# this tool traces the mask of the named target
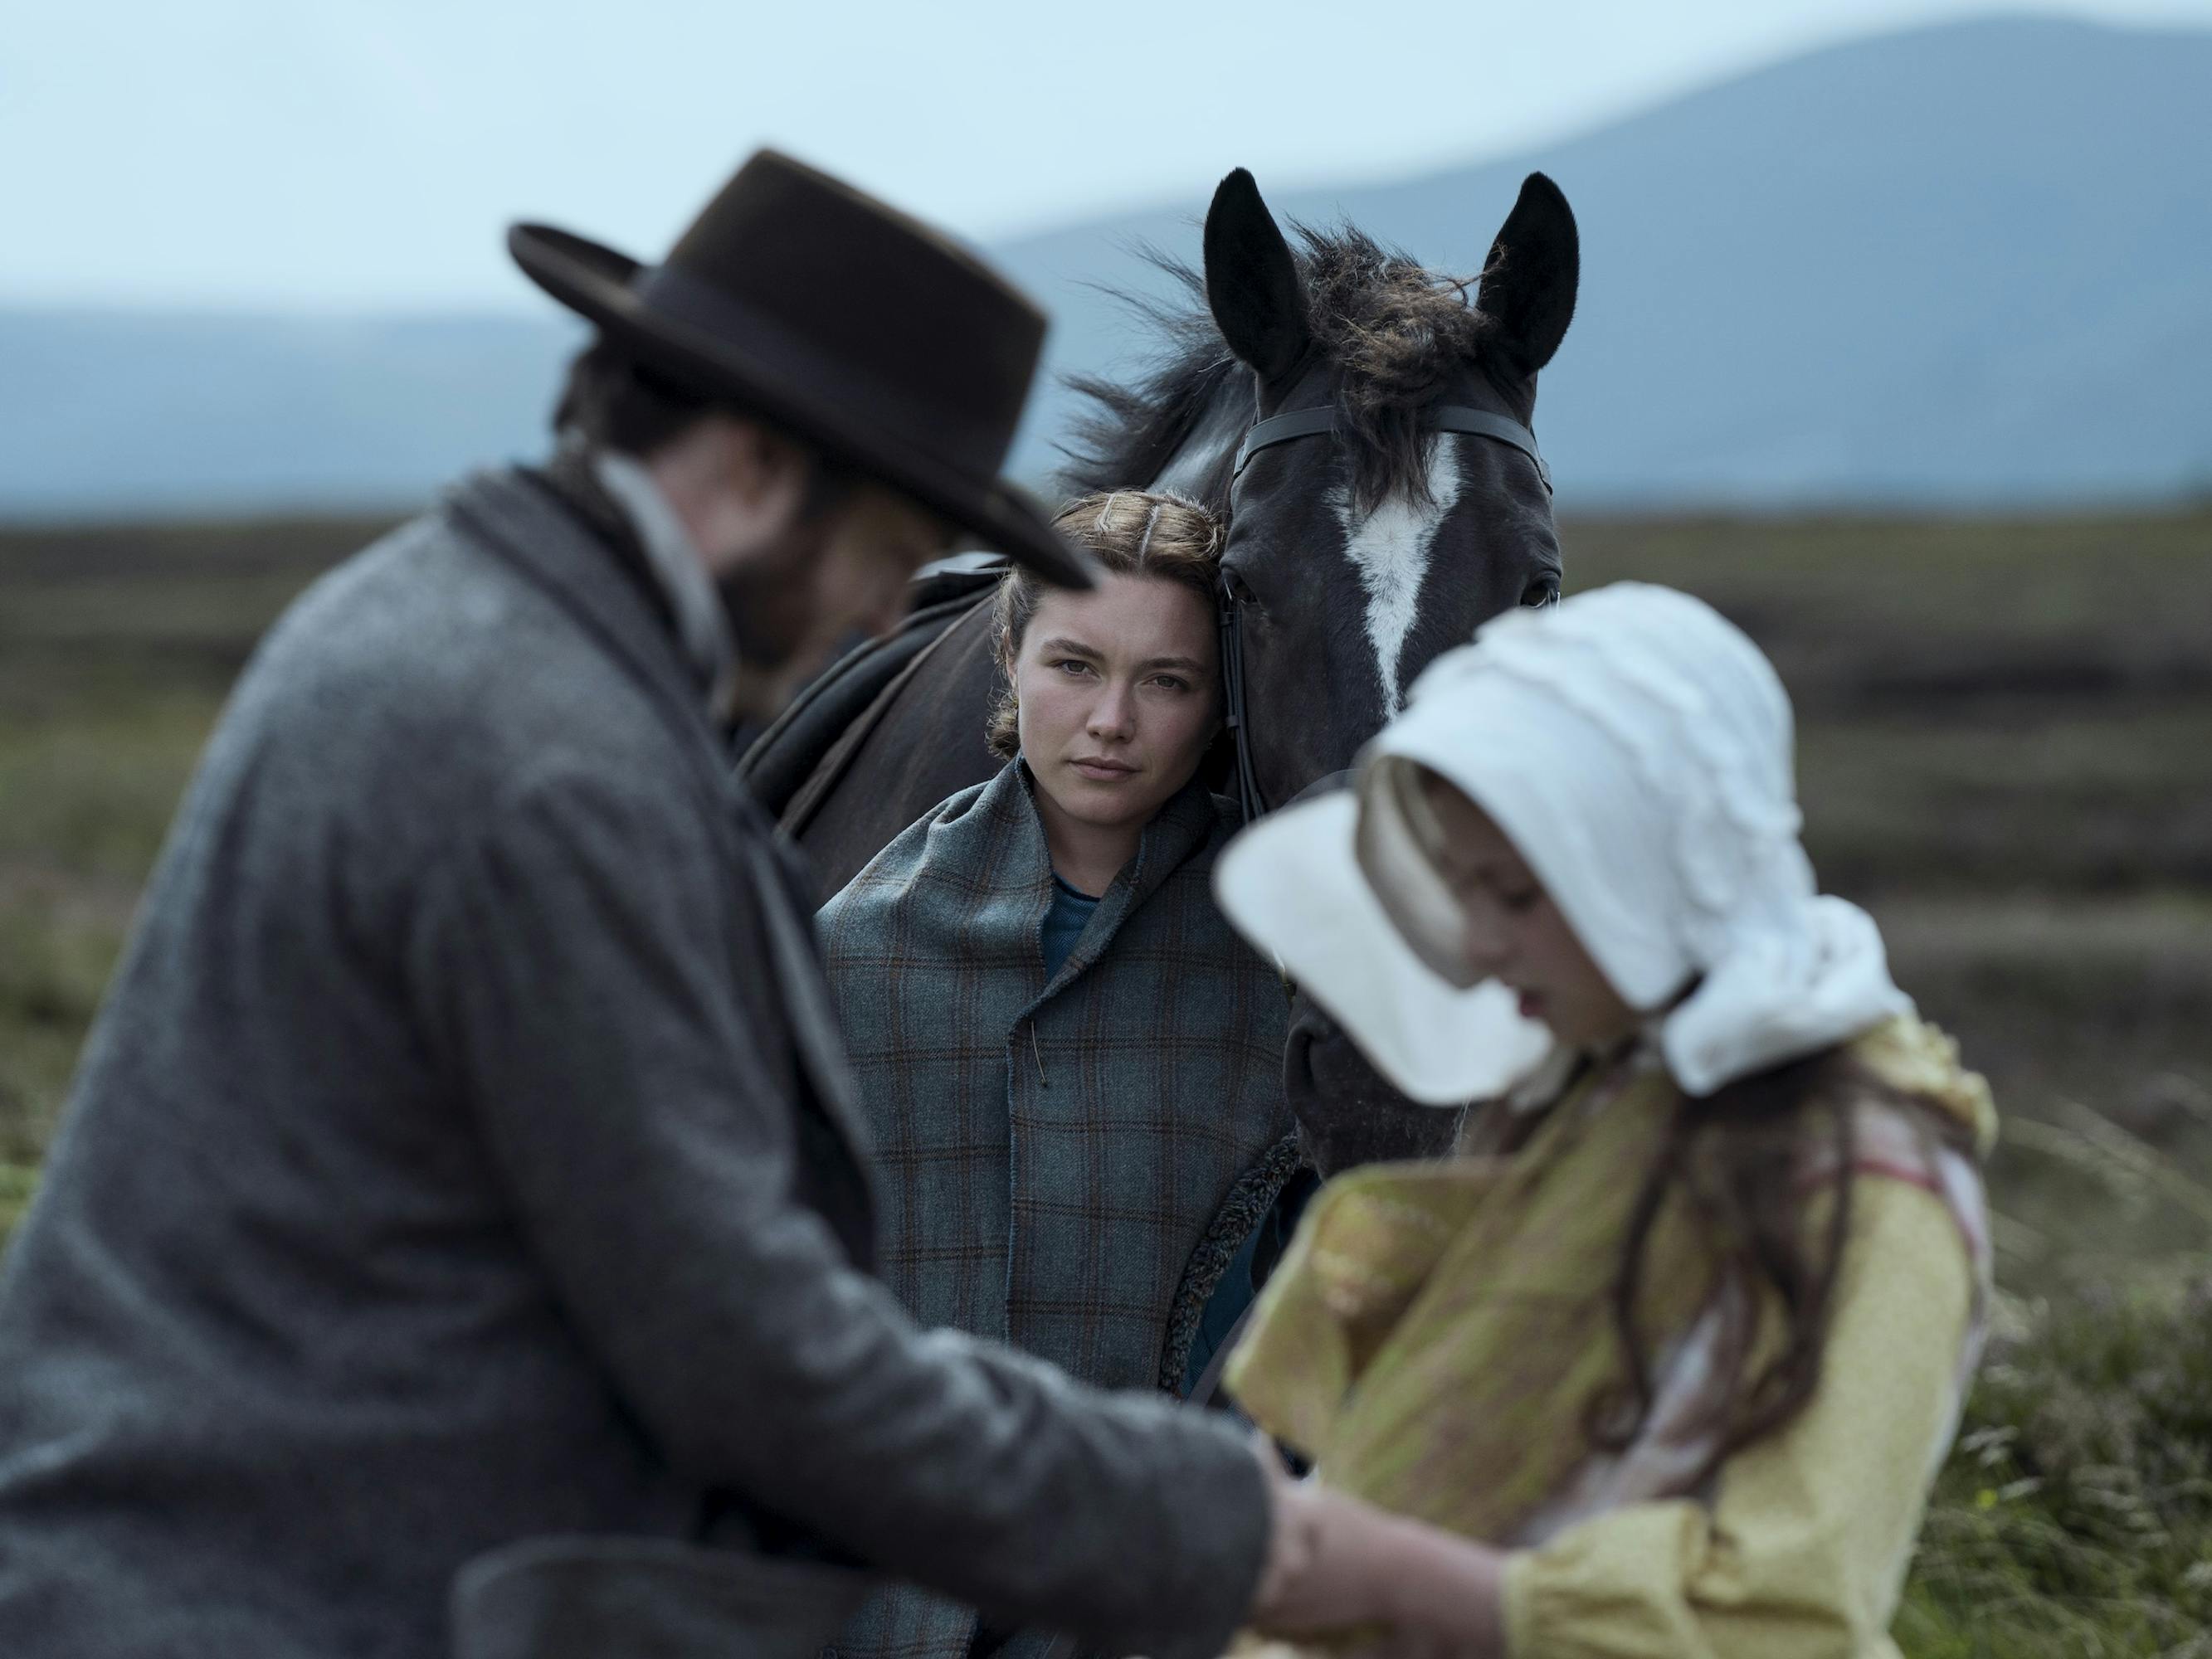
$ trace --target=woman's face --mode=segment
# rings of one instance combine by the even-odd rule
[[[1430,774],[1419,784],[1442,832],[1441,845],[1431,853],[1439,872],[1461,902],[1466,957],[1481,977],[1494,978],[1519,994],[1522,1015],[1542,1022],[1563,1044],[1586,1049],[1603,1049],[1632,1033],[1639,1017],[1617,994],[1509,839],[1487,813],[1455,787]]]
[[[1075,822],[1099,827],[1140,827],[1193,776],[1219,720],[1218,647],[1212,610],[1199,592],[1174,580],[1116,574],[1085,592],[1048,589],[1036,606],[1012,671],[1022,755],[1050,804]]]

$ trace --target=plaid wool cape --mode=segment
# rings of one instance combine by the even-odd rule
[[[1162,807],[1055,977],[1045,980],[1041,932],[1052,894],[1052,869],[1028,773],[1017,760],[988,781],[957,794],[896,839],[818,914],[823,956],[878,1167],[878,1273],[917,1321],[1004,1340],[1100,1387],[1154,1388],[1180,1379],[1200,1310],[1235,1250],[1291,1172],[1292,1122],[1280,1079],[1289,1009],[1276,974],[1229,929],[1209,890],[1212,860],[1231,830],[1210,795],[1194,781]],[[881,1591],[836,1641],[838,1655],[958,1659],[975,1622],[969,1610],[915,1590]]]

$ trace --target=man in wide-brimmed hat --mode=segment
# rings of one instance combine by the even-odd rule
[[[1009,1352],[912,1327],[872,1278],[869,1180],[799,886],[728,768],[727,725],[767,714],[836,638],[890,617],[909,573],[964,530],[1063,584],[1086,581],[1086,564],[996,478],[1033,374],[1042,319],[985,267],[928,230],[808,168],[768,153],[748,162],[657,268],[537,227],[511,237],[527,274],[598,326],[562,407],[566,439],[550,467],[486,472],[316,586],[274,629],[239,686],[178,819],[86,1056],[45,1186],[0,1280],[0,1648],[16,1659],[122,1654],[241,1656],[812,1655],[871,1571],[906,1577],[1117,1652],[1205,1659],[1245,1620],[1288,1629],[1373,1619],[1449,1629],[1449,1607],[1362,1564],[1443,1555],[1440,1540],[1273,1476],[1238,1433],[1152,1400],[1091,1395]]]

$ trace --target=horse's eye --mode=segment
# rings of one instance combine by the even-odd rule
[[[1519,602],[1523,607],[1540,608],[1557,603],[1559,598],[1559,586],[1556,577],[1547,575],[1531,580],[1525,587]]]

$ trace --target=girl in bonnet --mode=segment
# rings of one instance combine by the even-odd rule
[[[1230,1389],[1261,1425],[1314,1462],[1320,1481],[1486,1546],[1455,1565],[1480,1652],[1514,1655],[1882,1656],[1929,1486],[1950,1440],[1980,1343],[1990,1261],[1979,1165],[1995,1131],[1987,1090],[1892,981],[1872,920],[1817,889],[1798,838],[1788,698],[1757,647],[1701,602],[1666,589],[1626,583],[1498,620],[1419,678],[1405,713],[1369,745],[1354,788],[1263,820],[1224,854],[1216,884],[1231,919],[1334,1013],[1383,1073],[1417,1100],[1481,1101],[1456,1159],[1356,1170],[1317,1198],[1229,1367]]]

